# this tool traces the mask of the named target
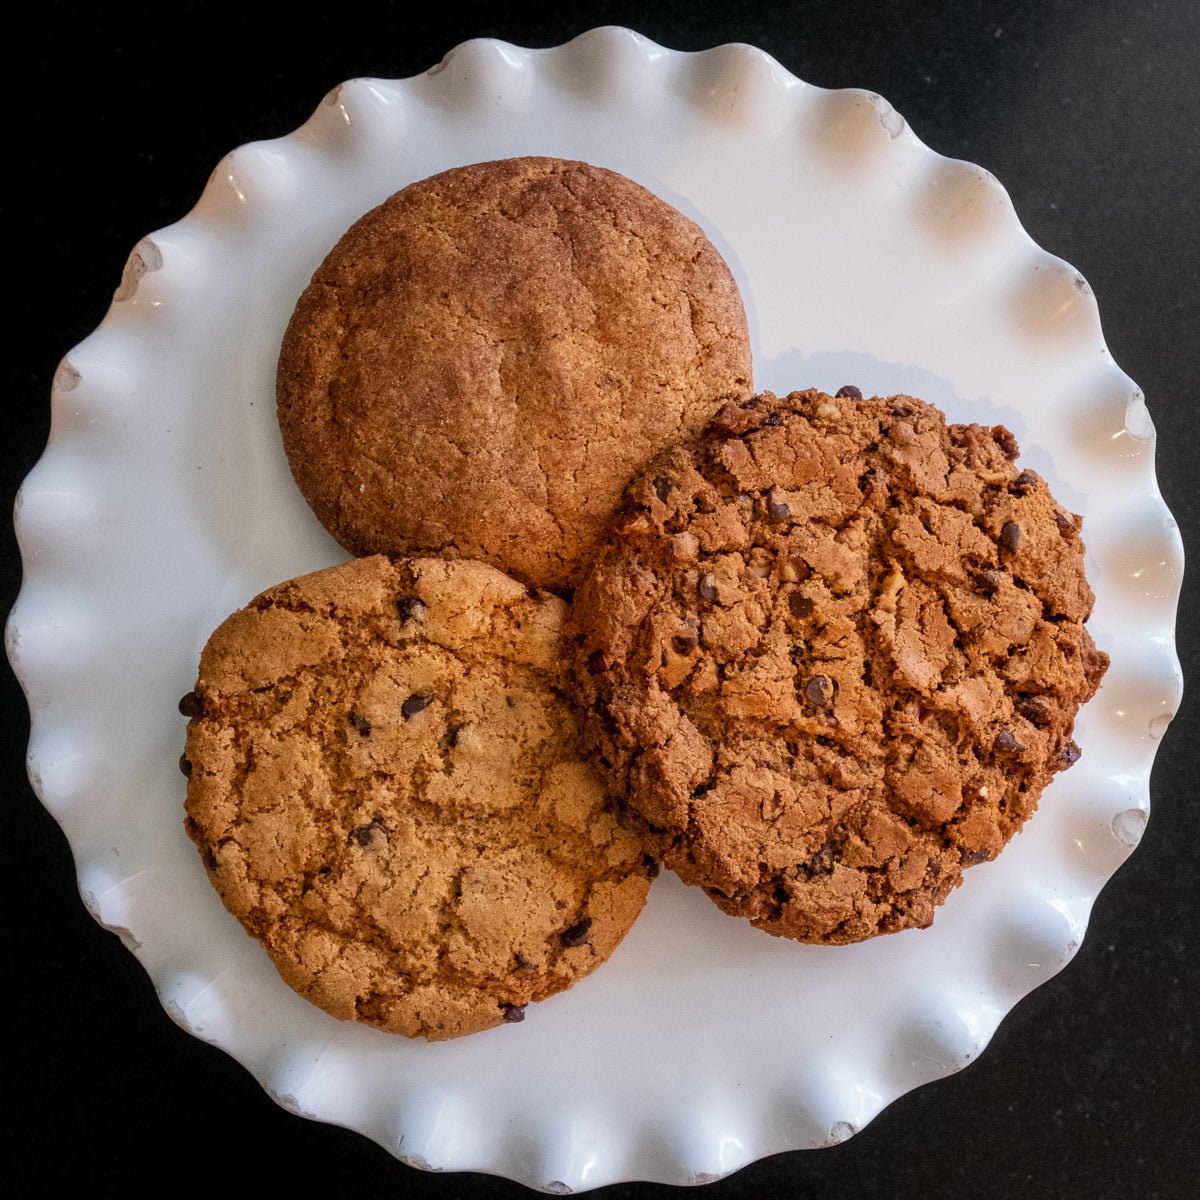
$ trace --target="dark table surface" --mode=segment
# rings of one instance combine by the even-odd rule
[[[4,196],[10,302],[0,457],[7,504],[48,436],[50,382],[58,360],[103,318],[127,254],[140,237],[185,215],[223,153],[244,142],[286,134],[303,122],[330,87],[352,76],[404,77],[426,70],[461,40],[486,35],[530,46],[554,46],[597,24],[625,24],[674,49],[697,50],[732,40],[756,44],[809,83],[881,92],[935,151],[984,165],[1003,182],[1032,238],[1079,269],[1095,291],[1112,356],[1143,388],[1158,431],[1158,480],[1189,544],[1199,533],[1196,416],[1200,345],[1200,5],[1193,0],[952,0],[939,3],[838,0],[768,4],[722,2],[559,3],[552,9],[453,0],[412,11],[398,4],[85,6],[43,2],[7,51],[10,180]],[[986,1052],[965,1071],[902,1097],[846,1145],[776,1156],[699,1190],[710,1200],[739,1196],[886,1197],[1188,1197],[1200,1176],[1200,975],[1196,703],[1190,695],[1162,743],[1152,778],[1153,813],[1141,845],[1100,895],[1078,957],[1007,1016]],[[10,1195],[43,1196],[68,1188],[97,1197],[267,1183],[276,1194],[318,1194],[331,1185],[360,1196],[505,1197],[529,1193],[505,1179],[425,1173],[405,1167],[359,1135],[288,1115],[228,1056],[187,1036],[166,1017],[142,968],[113,935],[94,924],[79,901],[68,844],[27,783],[23,759],[29,723],[18,685],[3,669],[4,994],[7,1001],[0,1174]],[[1195,581],[1185,580],[1178,637],[1185,673],[1196,659]],[[11,529],[2,532],[5,610],[20,586],[20,561]],[[663,1186],[627,1183],[596,1195],[679,1195]]]

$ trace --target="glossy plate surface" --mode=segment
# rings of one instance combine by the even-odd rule
[[[546,51],[483,40],[462,45],[426,74],[402,81],[356,80],[338,87],[294,135],[237,149],[221,162],[192,214],[138,244],[105,322],[65,358],[54,386],[51,444],[21,490],[16,517],[27,577],[8,627],[8,650],[32,706],[31,778],[72,842],[85,904],[143,961],[168,1011],[186,1030],[233,1053],[287,1109],[359,1130],[417,1167],[491,1171],[557,1194],[628,1179],[707,1182],[771,1152],[832,1144],[850,1136],[906,1090],[960,1068],[980,1052],[1008,1009],[1073,956],[1099,889],[1136,844],[1146,821],[1151,758],[1180,697],[1172,627],[1183,562],[1179,536],[1155,486],[1152,427],[1139,390],[1110,359],[1087,282],[1025,235],[1002,187],[982,169],[932,153],[883,99],[861,91],[824,91],[797,80],[760,51],[739,44],[686,55],[610,27]],[[911,392],[940,405],[952,420],[1007,424],[1062,504],[1085,515],[1089,576],[1098,597],[1090,628],[1113,667],[1076,727],[1084,758],[1045,793],[1039,814],[996,862],[972,869],[930,928],[835,950],[781,942],[723,915],[699,892],[660,876],[644,915],[607,965],[569,992],[530,1009],[525,1023],[434,1046],[336,1022],[292,994],[217,899],[182,828],[184,723],[176,710],[210,630],[264,587],[344,558],[294,489],[276,429],[272,380],[282,330],[311,272],[351,221],[403,185],[455,164],[529,153],[582,159],[626,173],[697,220],[728,259],[747,301],[759,388],[859,385],[865,393]]]

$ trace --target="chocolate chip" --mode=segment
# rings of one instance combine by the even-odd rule
[[[835,398],[850,398],[856,400],[862,400],[863,396],[862,392],[857,386],[851,385],[842,385],[835,394]]]
[[[1002,452],[1009,461],[1015,460],[1019,454],[1019,447],[1012,433],[1002,426],[992,427],[991,434],[993,439]]]
[[[767,506],[767,517],[770,522],[776,524],[781,523],[786,520],[791,516],[791,512],[790,508],[786,503],[774,501],[770,501]]]
[[[396,607],[401,623],[405,624],[413,620],[419,620],[423,615],[427,607],[423,601],[417,597],[399,597],[396,601]]]
[[[659,500],[665,502],[672,491],[677,490],[679,486],[677,482],[664,475],[660,475],[653,480],[653,488]]]
[[[810,616],[814,610],[814,602],[797,591],[793,591],[788,598],[788,605],[792,614],[798,618],[804,618]]]
[[[1004,578],[1004,573],[991,569],[983,569],[971,572],[973,581],[981,593],[988,596],[995,594],[1002,585]]]
[[[961,855],[960,861],[962,866],[967,867],[990,861],[992,856],[990,851],[986,849],[965,850]]]
[[[1053,714],[1051,702],[1044,696],[1040,695],[1018,696],[1013,706],[1017,712],[1036,726],[1043,727],[1050,724]]]
[[[401,714],[405,721],[427,708],[432,701],[432,696],[426,694],[414,693],[405,700],[401,707]]]
[[[834,688],[831,680],[823,675],[815,675],[808,680],[804,688],[805,698],[816,707],[827,707],[832,701]]]
[[[372,728],[371,721],[352,710],[348,715],[348,722],[352,728],[362,736],[365,737],[370,735]]]
[[[1017,753],[1025,748],[1010,730],[1001,730],[997,735],[994,744],[994,750],[999,753]]]
[[[499,1006],[502,1012],[502,1020],[506,1023],[521,1023],[525,1018],[525,1005],[520,1006],[508,1003],[501,1003]]]
[[[375,818],[366,824],[352,830],[350,836],[359,846],[365,848],[370,846],[373,833],[377,831],[387,834],[389,830],[382,820]]]
[[[646,869],[648,878],[651,879],[657,878],[660,872],[660,865],[658,861],[650,855],[643,855],[643,863]]]
[[[759,428],[770,427],[778,427],[783,425],[783,419],[781,415],[777,413],[770,413],[765,417]]]
[[[602,673],[608,670],[610,665],[607,655],[602,650],[597,650],[590,655],[587,661],[587,665],[589,673],[594,675]]]
[[[1019,492],[1023,493],[1035,487],[1037,483],[1037,476],[1028,471],[1023,471],[1017,477],[1013,485]]]
[[[695,635],[677,635],[672,640],[671,644],[674,651],[681,656],[686,656],[691,654],[698,644],[698,640]]]
[[[206,868],[211,872],[215,872],[218,868],[218,862],[214,852],[210,847],[204,846],[201,851],[202,860]]]
[[[203,698],[193,691],[184,695],[178,702],[178,711],[184,716],[189,718],[197,718],[204,715],[205,707]]]
[[[801,865],[803,870],[810,876],[831,874],[836,860],[836,850],[832,843],[827,842],[809,856],[807,860]]]
[[[717,595],[716,579],[715,575],[709,573],[700,577],[697,587],[697,592],[700,598],[707,601],[715,599]]]
[[[1078,761],[1081,756],[1081,751],[1077,744],[1072,741],[1068,741],[1061,748],[1058,753],[1058,760],[1060,765],[1060,769],[1065,769]]]
[[[1019,549],[1021,532],[1019,525],[1015,522],[1010,521],[1004,523],[1001,529],[999,541],[1002,548],[1014,553]]]
[[[584,918],[561,933],[559,939],[561,944],[565,947],[571,948],[581,946],[588,943],[591,923],[590,918]]]
[[[534,972],[538,970],[537,964],[523,957],[519,952],[514,955],[514,966],[516,970],[526,972]]]
[[[1069,539],[1075,538],[1078,534],[1078,530],[1073,522],[1068,516],[1063,513],[1056,511],[1054,515],[1057,528],[1062,536]]]
[[[892,416],[901,417],[911,416],[912,410],[904,404],[894,404],[891,409]]]

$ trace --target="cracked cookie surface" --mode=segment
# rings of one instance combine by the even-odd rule
[[[846,943],[926,924],[968,866],[993,858],[1032,813],[1047,782],[1080,756],[1071,736],[1077,709],[1093,695],[1108,664],[1084,627],[1094,599],[1084,577],[1080,519],[1057,505],[1040,476],[1016,466],[1017,445],[1005,428],[947,424],[937,408],[907,396],[869,399],[846,387],[835,398],[815,391],[763,396],[723,407],[703,434],[663,452],[628,490],[608,544],[576,594],[568,627],[576,695],[589,710],[586,733],[599,765],[639,817],[645,844],[688,882],[702,886],[721,908],[775,934],[821,943]]]
[[[196,687],[180,704],[189,721],[185,754],[187,828],[226,907],[266,949],[285,981],[334,1016],[433,1041],[523,1019],[525,1006],[564,989],[607,959],[641,910],[654,868],[614,809],[598,776],[579,756],[577,714],[561,692],[560,639],[565,603],[476,562],[421,559],[392,563],[380,556],[350,562],[273,587],[221,624],[203,650]]]
[[[329,532],[354,555],[446,553],[485,560],[528,583],[562,592],[570,590],[630,477],[668,442],[703,425],[724,395],[750,390],[751,356],[744,308],[728,266],[697,225],[639,185],[612,171],[553,158],[521,158],[453,169],[405,188],[357,222],[332,250],[301,297],[283,341],[277,378],[277,406],[283,440],[297,485]]]

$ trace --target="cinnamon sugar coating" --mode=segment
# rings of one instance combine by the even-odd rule
[[[327,256],[297,304],[282,345],[277,378],[278,421],[295,480],[321,523],[354,555],[435,553],[484,560],[528,583],[565,593],[572,588],[630,477],[667,443],[704,425],[722,396],[751,390],[751,352],[742,300],[726,263],[699,227],[639,184],[601,167],[549,158],[520,158],[456,168],[408,186],[355,223]]]

